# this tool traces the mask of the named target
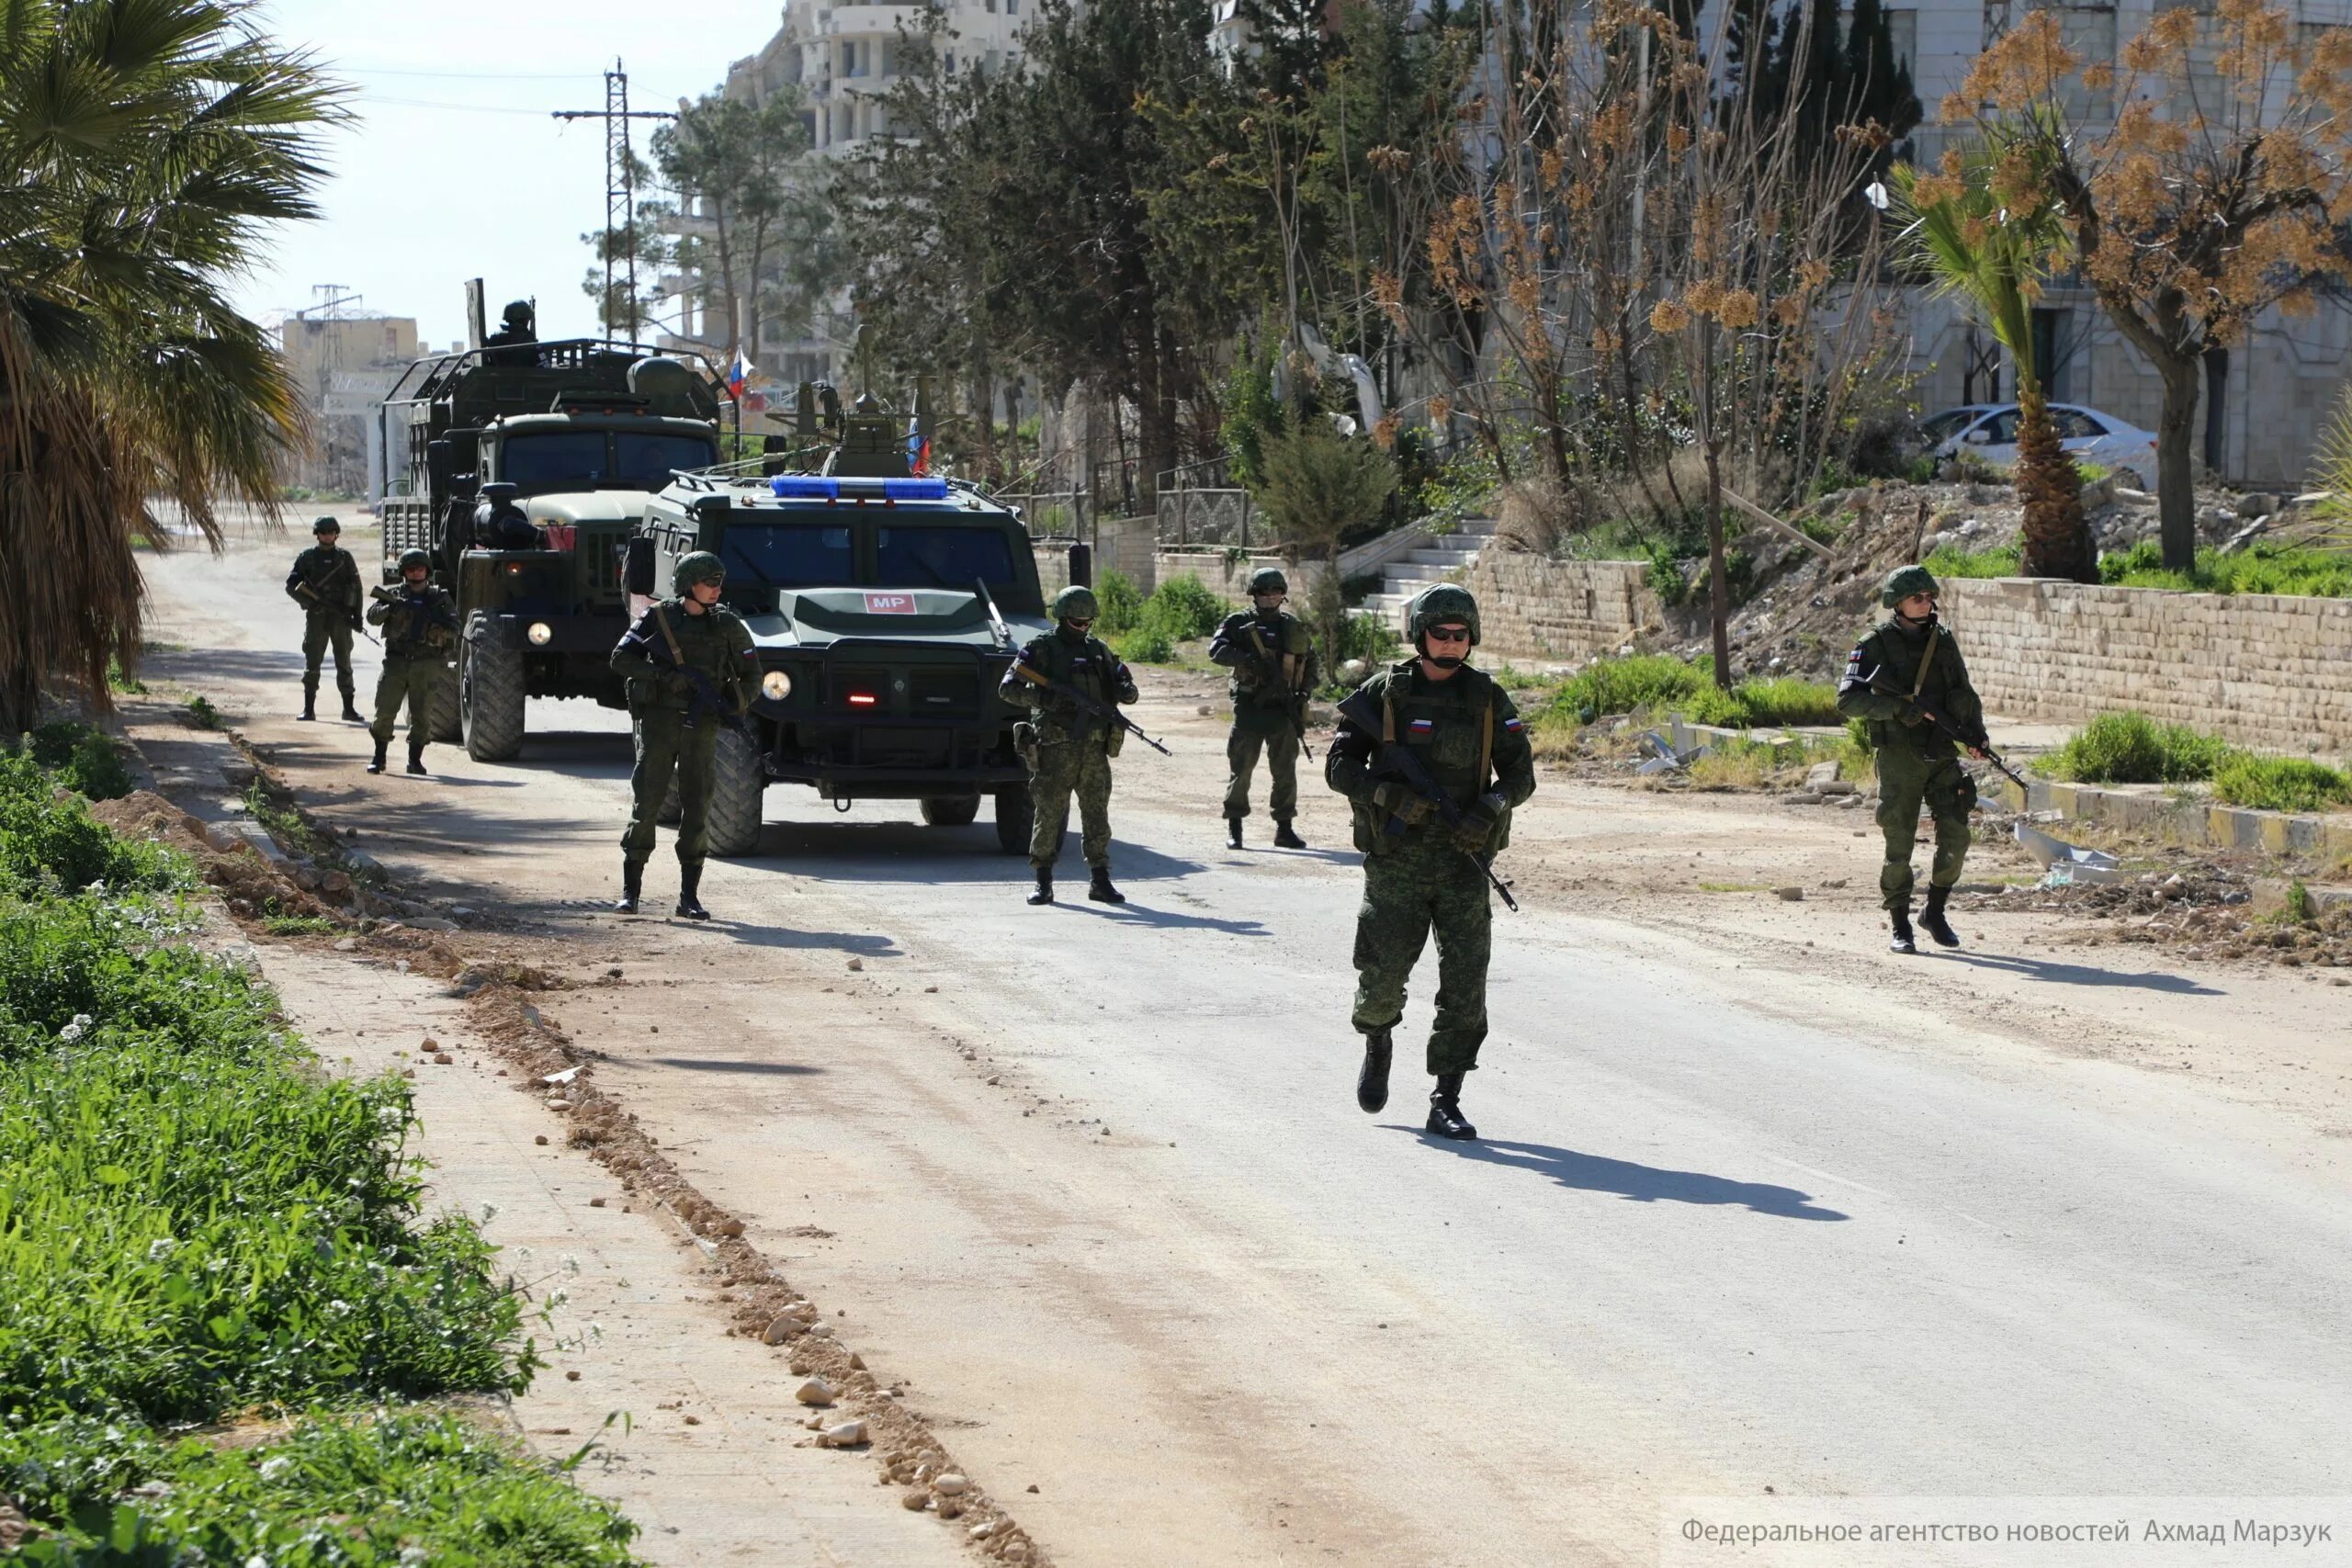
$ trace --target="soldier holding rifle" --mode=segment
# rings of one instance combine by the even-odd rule
[[[1258,757],[1263,750],[1271,780],[1269,802],[1276,848],[1306,848],[1294,828],[1297,802],[1296,759],[1305,741],[1305,707],[1317,680],[1316,652],[1306,624],[1283,608],[1288,584],[1280,570],[1266,566],[1251,575],[1248,587],[1253,608],[1228,615],[1214,637],[1208,652],[1212,662],[1230,669],[1234,719],[1228,741],[1229,783],[1224,804],[1228,848],[1243,848],[1242,821],[1250,813],[1250,789]]]
[[[351,662],[354,633],[362,617],[362,592],[357,565],[351,554],[339,547],[340,525],[333,516],[321,516],[313,523],[314,546],[300,553],[286,581],[286,591],[302,608],[305,615],[303,701],[300,720],[313,721],[324,653],[333,647],[343,720],[365,722],[355,703],[356,689]]]

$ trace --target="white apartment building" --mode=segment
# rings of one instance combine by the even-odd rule
[[[758,51],[729,65],[723,91],[728,97],[758,105],[789,86],[800,91],[812,145],[820,155],[839,157],[852,152],[869,138],[889,134],[886,96],[897,85],[905,35],[919,32],[927,17],[944,11],[949,30],[939,46],[948,70],[996,69],[1020,54],[1019,34],[1035,0],[937,0],[934,5],[845,3],[842,0],[786,0],[778,30]],[[782,389],[810,379],[842,380],[853,341],[846,295],[824,311],[815,336],[781,338],[769,324],[757,345],[747,345],[756,372]],[[664,341],[717,355],[725,349],[725,328],[692,299],[694,278],[672,274],[661,281],[669,301],[663,314],[680,321],[681,332]],[[677,221],[682,230],[696,224],[699,215],[690,213]]]
[[[2216,469],[2224,479],[2264,488],[2299,489],[2352,367],[2352,308],[2331,299],[2303,318],[2267,312],[2245,341],[2229,350],[2222,389]],[[2101,409],[2149,430],[2157,425],[2163,392],[2154,370],[2107,320],[2088,290],[2061,281],[2047,291],[2034,312],[2038,365],[2052,399]],[[1916,6],[1888,10],[1896,51],[1909,66],[1927,119],[1913,137],[1917,162],[1936,163],[1954,133],[1938,122],[1939,106],[1960,85],[1973,58],[2026,7],[2023,0],[1920,0]],[[1911,289],[1903,303],[1913,337],[1918,396],[1924,413],[1965,402],[2003,400],[2014,396],[2014,376],[1990,333],[1970,324],[1957,300]],[[2152,0],[2059,6],[2064,37],[2089,62],[2118,62],[2120,49],[2143,30],[2157,8]],[[2286,0],[2299,25],[2307,29],[2352,25],[2352,0]],[[2203,459],[2212,384],[2208,379],[2198,414],[2196,452]],[[2109,106],[2086,98],[2075,108],[2094,122]],[[2211,0],[2188,0],[2200,10],[2211,10]]]

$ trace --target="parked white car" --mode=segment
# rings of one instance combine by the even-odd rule
[[[2150,481],[2154,476],[2156,434],[2101,412],[2075,405],[2052,404],[2050,411],[2065,449],[2078,459],[2109,468],[2131,467]],[[1964,449],[1995,467],[2007,468],[2017,461],[2017,403],[1970,405],[1945,411],[1920,422],[1919,434],[1927,452],[1940,459]]]

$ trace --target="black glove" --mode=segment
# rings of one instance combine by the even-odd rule
[[[1503,796],[1498,793],[1489,792],[1477,799],[1464,813],[1461,824],[1453,830],[1457,846],[1474,853],[1484,852],[1491,840],[1494,830],[1508,807]]]

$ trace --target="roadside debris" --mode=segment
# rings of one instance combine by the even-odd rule
[[[2103,852],[2075,846],[2018,821],[2012,831],[2016,841],[2048,869],[2042,886],[2052,887],[2078,885],[2099,886],[2119,883],[2128,879],[2115,857]]]

